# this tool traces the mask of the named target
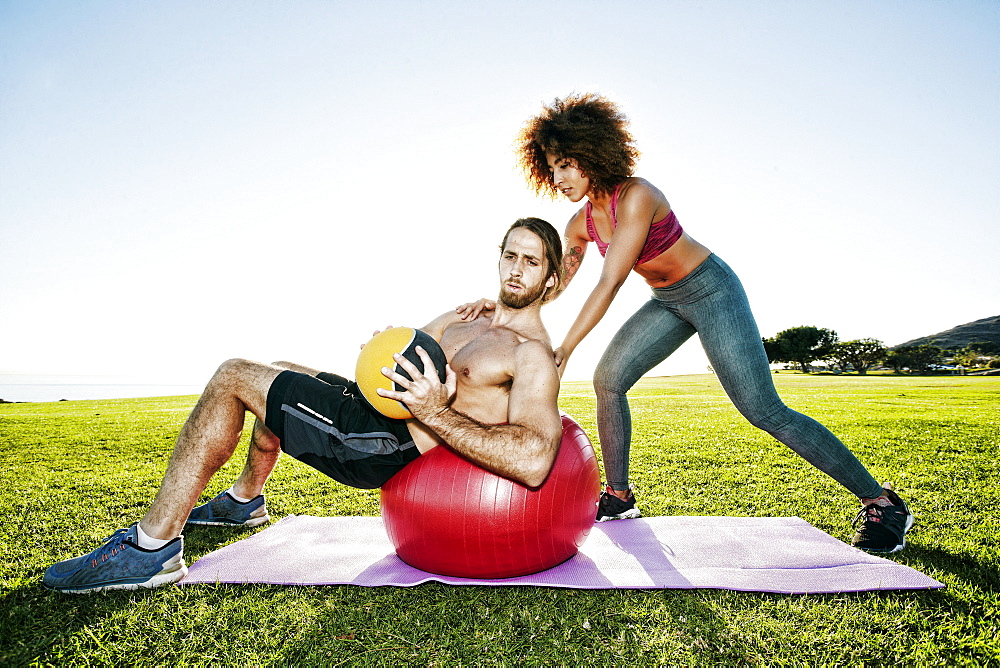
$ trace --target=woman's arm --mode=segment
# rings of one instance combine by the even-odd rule
[[[661,203],[662,196],[656,189],[639,180],[621,188],[617,210],[617,225],[608,248],[600,278],[556,353],[556,361],[562,371],[565,362],[579,344],[602,319],[636,263],[647,238],[652,219]]]
[[[570,220],[567,225],[564,238],[564,247],[562,259],[563,276],[559,287],[548,296],[546,303],[550,302],[563,293],[578,271],[584,258],[588,245],[591,240],[586,228],[586,222],[584,210],[580,209]]]

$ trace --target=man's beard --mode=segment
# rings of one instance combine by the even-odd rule
[[[499,300],[506,307],[514,309],[520,309],[530,305],[542,297],[545,291],[546,287],[544,283],[540,283],[533,288],[528,288],[516,293],[508,291],[505,284],[501,289]]]

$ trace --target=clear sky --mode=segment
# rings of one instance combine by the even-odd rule
[[[535,198],[515,168],[511,140],[542,103],[576,90],[605,93],[624,107],[643,155],[637,171],[665,192],[686,230],[725,260],[742,276],[764,337],[798,324],[834,328],[843,340],[873,336],[891,345],[1000,312],[1000,4],[992,0],[852,2],[771,1],[527,2],[125,2],[0,0],[0,373],[129,374],[201,383],[224,358],[287,359],[351,375],[359,345],[385,324],[418,326],[457,304],[497,293],[497,245],[507,225],[520,216],[540,216],[562,229],[576,205]],[[600,352],[620,323],[649,296],[644,282],[632,276],[607,317],[571,359],[566,379],[588,379]],[[543,313],[557,344],[596,280],[601,261],[593,248],[571,290]],[[705,372],[700,347],[692,341],[652,374]]]

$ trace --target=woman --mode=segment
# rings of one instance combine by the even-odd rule
[[[697,332],[710,362],[725,391],[742,415],[858,496],[863,505],[855,524],[861,524],[852,544],[871,552],[901,551],[914,517],[888,484],[884,489],[838,438],[818,422],[785,406],[775,391],[765,350],[741,283],[731,269],[711,251],[684,232],[667,199],[652,183],[632,175],[638,154],[624,115],[611,101],[594,93],[559,98],[524,125],[518,140],[519,162],[536,194],[563,195],[572,202],[587,202],[568,222],[564,255],[565,278],[562,290],[572,281],[592,240],[605,259],[600,278],[555,355],[561,372],[581,341],[600,322],[631,270],[643,277],[652,289],[652,297],[619,330],[602,356],[595,373],[598,426],[608,486],[599,500],[597,521],[640,516],[628,479],[631,420],[626,394],[636,381]],[[457,308],[464,315],[473,315],[487,305],[482,301]]]

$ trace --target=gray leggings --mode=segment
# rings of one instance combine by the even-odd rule
[[[628,490],[628,462],[631,434],[631,417],[626,393],[644,374],[675,351],[681,344],[697,332],[707,356],[725,391],[740,413],[753,425],[767,432],[860,498],[876,498],[882,494],[882,487],[842,442],[820,423],[785,406],[775,391],[767,357],[743,287],[733,271],[721,260],[712,254],[688,276],[669,287],[653,289],[653,297],[619,329],[601,358],[595,373],[598,427],[608,485],[617,490]]]

